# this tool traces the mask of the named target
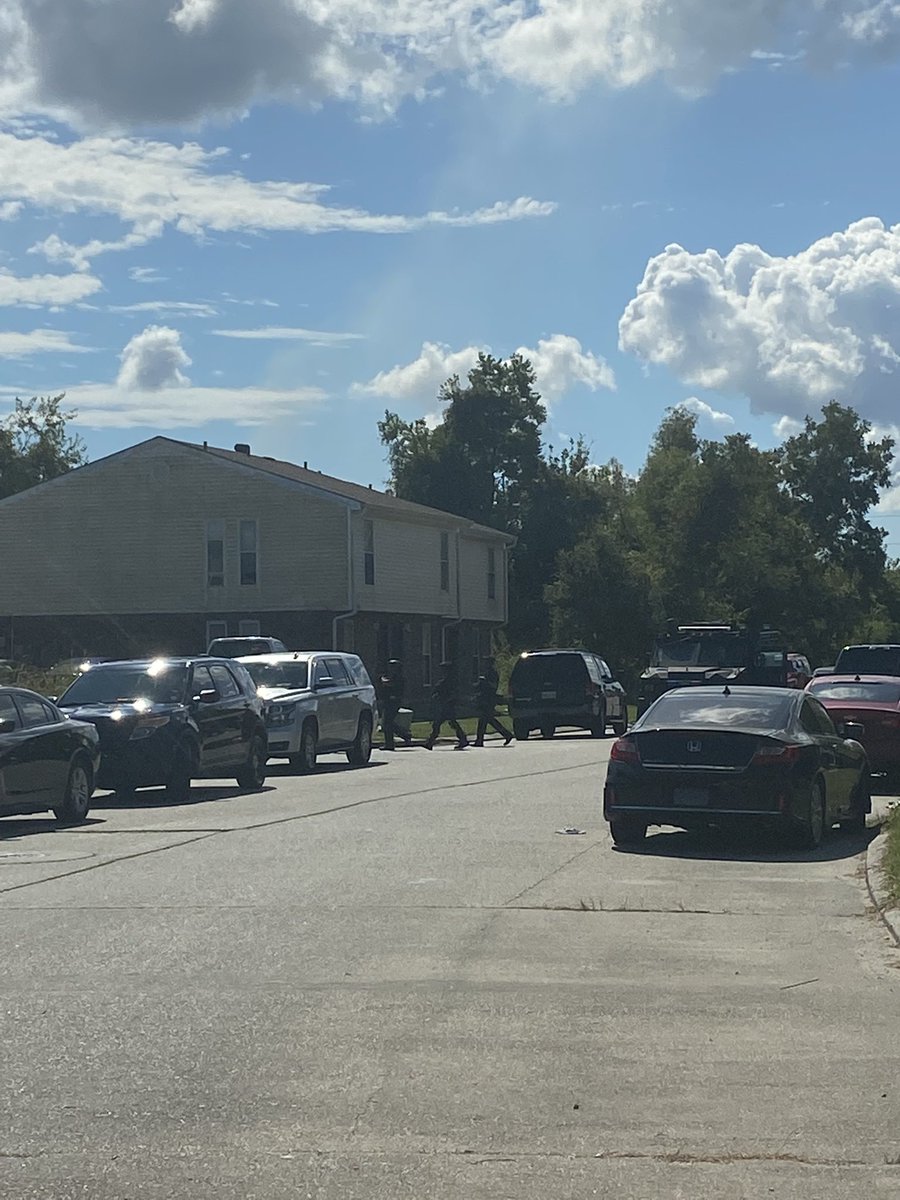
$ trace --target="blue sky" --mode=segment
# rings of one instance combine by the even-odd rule
[[[832,397],[855,406],[880,429],[894,429],[900,348],[900,165],[893,122],[900,55],[900,10],[874,0],[753,0],[715,7],[700,0],[552,0],[478,4],[471,0],[145,0],[0,0],[0,345],[0,412],[17,395],[66,391],[92,459],[160,432],[228,446],[235,442],[378,486],[387,474],[375,424],[386,406],[410,417],[435,415],[438,384],[453,371],[464,373],[480,346],[504,357],[519,348],[531,353],[550,412],[548,441],[584,434],[598,462],[614,456],[636,471],[666,407],[687,401],[708,437],[743,429],[770,446]]]

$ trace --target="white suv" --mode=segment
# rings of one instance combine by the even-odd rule
[[[352,765],[364,765],[370,759],[373,732],[377,719],[376,692],[359,656],[332,651],[299,651],[247,656],[238,659],[250,673],[265,704],[269,758],[287,758],[296,770],[305,773],[314,770],[318,753],[344,751]]]

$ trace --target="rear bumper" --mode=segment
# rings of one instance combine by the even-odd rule
[[[782,772],[774,770],[766,777],[747,778],[739,773],[667,772],[655,778],[652,772],[619,767],[604,786],[603,810],[606,821],[617,816],[633,815],[651,824],[672,825],[687,828],[719,823],[774,822],[801,820],[803,804],[796,788],[796,781],[784,777]]]

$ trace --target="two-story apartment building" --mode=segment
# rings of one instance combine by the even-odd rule
[[[404,660],[412,696],[423,698],[443,657],[456,659],[463,683],[476,674],[478,660],[490,651],[491,635],[507,618],[507,555],[513,538],[492,529],[300,466],[252,454],[248,445],[229,450],[156,437],[0,502],[0,658],[25,658],[44,664],[81,654],[112,657],[201,652],[214,636],[261,633],[280,637],[290,648],[336,648],[357,651],[374,672],[391,656]]]

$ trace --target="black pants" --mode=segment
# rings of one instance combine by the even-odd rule
[[[466,734],[456,719],[455,705],[445,704],[435,708],[433,717],[432,728],[428,740],[428,744],[433,744],[439,737],[442,725],[446,723],[450,725],[456,735],[460,745],[465,745],[468,741]]]
[[[476,738],[476,743],[482,743],[488,728],[492,728],[506,739],[510,739],[512,736],[511,732],[497,719],[493,710],[479,713],[478,718]]]
[[[397,719],[401,703],[397,701],[386,701],[383,708],[382,721],[382,727],[385,747],[390,749],[394,747],[394,741],[395,733],[404,741],[406,745],[410,745],[412,740],[410,735],[401,727],[397,727]]]

